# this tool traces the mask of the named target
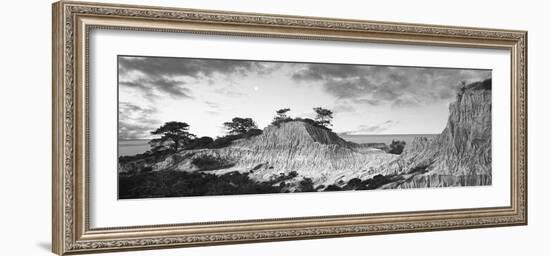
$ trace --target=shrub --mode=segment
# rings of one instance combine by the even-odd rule
[[[342,188],[336,185],[331,185],[327,186],[324,190],[325,191],[342,191]]]
[[[273,175],[270,179],[269,183],[274,184],[281,182],[285,183],[283,182],[289,180],[290,180],[298,176],[298,174],[296,171],[292,171],[287,174],[283,173],[282,173],[278,175]]]
[[[309,118],[302,118],[296,117],[298,118],[289,118],[277,120],[274,120],[271,124],[277,127],[280,127],[281,124],[289,122],[293,122],[296,121],[305,123],[318,128],[326,130],[331,131],[331,129],[319,124],[319,123]]]
[[[222,148],[231,145],[231,142],[235,140],[239,139],[243,136],[235,135],[226,135],[228,136],[219,137],[215,139],[212,143],[208,145],[208,148]]]
[[[492,79],[490,78],[487,79],[482,81],[472,83],[466,86],[466,89],[473,90],[491,90],[492,84]]]
[[[406,144],[406,142],[405,141],[393,140],[392,139],[392,143],[389,146],[390,149],[389,149],[388,153],[395,154],[401,154],[403,151]]]
[[[380,187],[386,184],[391,182],[391,180],[390,178],[380,174],[378,174],[372,178],[365,181],[364,184],[366,189],[375,189]]]
[[[260,129],[251,129],[243,134],[240,134],[228,135],[221,137],[219,137],[208,145],[207,147],[210,148],[221,148],[225,147],[230,146],[233,141],[244,138],[248,139],[255,136],[261,135],[264,132]]]
[[[288,120],[291,120],[291,117],[287,115],[287,111],[288,113],[290,110],[290,108],[284,108],[276,111],[276,115],[273,120],[271,124],[276,126],[279,127],[280,123],[284,122]]]
[[[339,181],[337,184],[331,185],[324,189],[324,191],[331,191],[354,190],[371,190],[376,189],[386,184],[390,183],[394,181],[393,176],[386,176],[379,174],[369,179],[363,180],[356,178],[350,179],[345,186],[342,187],[343,181]]]
[[[220,157],[208,155],[204,155],[193,159],[192,164],[199,168],[199,170],[203,171],[214,170],[223,169],[231,167],[234,165],[228,161]]]
[[[248,139],[249,138],[260,135],[264,132],[260,129],[251,129],[249,130],[245,133],[243,137]]]
[[[349,180],[347,184],[344,188],[344,190],[354,190],[358,188],[362,185],[362,180],[358,178],[354,178],[350,180]]]
[[[281,118],[279,119],[274,119],[271,123],[271,125],[278,127],[280,127],[281,124],[293,121],[296,119],[288,118]]]
[[[301,192],[314,192],[315,190],[313,186],[314,185],[311,179],[309,178],[305,178],[299,182],[298,190]]]
[[[210,137],[208,137],[204,136],[206,137],[202,137],[195,139],[191,140],[186,146],[185,144],[185,149],[198,149],[209,148],[207,147],[215,141]]]

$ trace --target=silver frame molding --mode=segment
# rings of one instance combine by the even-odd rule
[[[520,31],[352,20],[199,10],[62,1],[53,4],[53,57],[52,64],[53,126],[52,143],[53,251],[61,255],[78,253],[209,245],[351,236],[519,225],[527,225],[527,31]],[[349,215],[339,216],[311,216],[296,218],[179,224],[101,229],[91,229],[89,224],[88,175],[88,46],[89,32],[95,29],[104,29],[213,34],[276,38],[293,38],[313,40],[336,40],[347,41],[505,49],[511,51],[511,185],[511,206],[505,207]]]

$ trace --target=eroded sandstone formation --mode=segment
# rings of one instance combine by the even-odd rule
[[[202,171],[221,175],[225,173],[236,171],[247,174],[259,182],[273,180],[279,176],[293,174],[292,179],[285,182],[298,182],[305,178],[310,179],[316,187],[332,185],[341,186],[356,178],[362,180],[371,179],[376,176],[385,183],[377,188],[412,188],[487,185],[492,183],[491,162],[491,79],[482,82],[474,83],[460,89],[454,102],[449,107],[449,117],[446,127],[441,134],[431,139],[418,137],[399,155],[390,154],[367,144],[358,144],[346,141],[330,130],[305,122],[297,120],[266,127],[260,135],[236,140],[226,147],[179,151],[153,163],[143,160],[135,161],[119,167],[119,172],[126,172],[131,169],[158,171],[166,170],[190,172]],[[197,165],[197,159],[209,159],[217,164],[212,168]]]
[[[380,150],[372,148],[368,150],[353,143],[345,141],[329,130],[317,127],[301,121],[293,121],[265,128],[262,134],[251,138],[238,140],[228,147],[217,149],[205,149],[180,152],[155,165],[155,170],[166,169],[174,169],[184,171],[194,171],[199,170],[191,164],[192,159],[206,156],[217,159],[222,159],[233,166],[228,168],[211,171],[220,174],[235,171],[248,172],[252,178],[262,181],[271,179],[275,176],[289,173],[294,171],[298,173],[297,180],[304,177],[312,179],[316,185],[327,184],[332,184],[341,180],[346,181],[351,178],[365,176],[370,170],[373,174],[379,166],[398,157]]]
[[[388,185],[387,187],[400,187],[404,188],[417,187],[460,186],[490,185],[492,181],[491,163],[491,80],[471,84],[458,92],[455,101],[449,105],[449,117],[446,127],[441,134],[432,139],[420,137],[415,138],[411,144],[406,146],[405,150],[399,159],[388,165],[383,172],[387,174],[392,173],[401,175],[413,172],[418,172],[406,180]]]

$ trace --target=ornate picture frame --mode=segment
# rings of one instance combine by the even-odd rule
[[[521,31],[368,21],[229,12],[62,1],[53,4],[53,87],[52,196],[53,200],[52,237],[53,251],[59,255],[81,253],[160,248],[306,239],[428,231],[522,225],[527,225],[527,31]],[[196,223],[178,223],[157,225],[96,228],[90,227],[89,160],[89,134],[90,130],[89,105],[89,32],[98,29],[171,33],[187,33],[252,37],[377,43],[386,44],[459,47],[486,49],[502,49],[510,51],[511,132],[510,136],[510,205],[478,208],[320,216],[312,216]]]

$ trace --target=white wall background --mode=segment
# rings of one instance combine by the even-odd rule
[[[119,2],[223,10],[350,18],[391,21],[516,29],[529,30],[529,38],[529,222],[529,226],[360,237],[236,245],[137,252],[117,253],[111,255],[333,255],[343,254],[444,255],[547,255],[548,229],[550,225],[550,208],[548,204],[550,172],[545,162],[550,130],[547,111],[550,107],[546,60],[550,55],[550,35],[546,26],[550,21],[544,1],[480,1],[468,0],[448,2],[423,0],[407,1],[388,0],[371,2],[346,0],[332,1],[304,0],[264,0],[260,1],[230,0],[173,1],[119,0]],[[50,128],[51,116],[51,46],[50,42],[51,22],[50,1],[10,1],[3,3],[1,19],[0,62],[0,83],[2,90],[0,94],[0,133],[3,137],[0,146],[0,189],[1,201],[0,221],[1,255],[51,255],[50,250],[51,132]],[[112,0],[99,0],[104,3]]]

